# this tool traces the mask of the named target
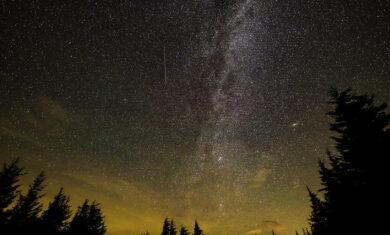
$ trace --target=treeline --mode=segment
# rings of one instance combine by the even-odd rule
[[[387,193],[390,151],[390,115],[385,112],[386,104],[375,105],[373,96],[352,94],[351,89],[339,92],[335,89],[331,89],[331,103],[334,107],[334,111],[327,113],[334,120],[330,124],[330,129],[335,135],[331,138],[335,141],[334,152],[327,151],[328,162],[319,161],[319,170],[322,186],[318,193],[314,193],[308,187],[312,211],[309,219],[310,229],[304,229],[303,235],[342,235],[351,234],[355,235],[382,234],[385,229],[386,222],[385,209],[388,205],[388,193]]]
[[[40,173],[29,187],[26,194],[22,194],[19,188],[20,177],[25,174],[24,170],[18,164],[18,159],[7,165],[6,162],[0,172],[0,234],[11,235],[39,234],[46,235],[102,235],[106,233],[106,228],[99,203],[93,202],[91,203],[86,199],[83,204],[79,206],[71,221],[70,198],[64,192],[62,187],[49,204],[47,209],[43,211],[43,206],[39,201],[43,196],[45,176],[43,172]],[[162,235],[190,235],[189,231],[186,227],[182,226],[177,230],[174,220],[166,218],[163,224]],[[196,220],[192,235],[205,235]],[[148,231],[145,235],[149,235]]]
[[[164,221],[161,235],[177,235],[178,231],[175,224],[173,219],[169,220],[167,217]],[[205,235],[203,232],[203,231],[198,224],[199,223],[195,220],[194,230],[193,231],[193,235]],[[179,235],[189,235],[190,233],[186,227],[182,225],[180,228],[179,233]],[[146,235],[149,235],[149,233],[146,233]]]
[[[21,176],[25,174],[23,169],[18,166],[18,161],[16,160],[9,165],[5,164],[0,172],[0,234],[10,235],[29,234],[33,234],[54,235],[58,234],[65,235],[102,235],[106,232],[106,228],[99,203],[93,202],[91,203],[87,200],[79,207],[73,217],[69,222],[72,213],[69,206],[70,198],[64,192],[62,187],[58,193],[50,203],[47,209],[43,211],[43,205],[38,201],[42,198],[43,194],[45,176],[43,172],[38,175],[28,189],[27,194],[22,194],[19,189],[20,185],[18,184]]]

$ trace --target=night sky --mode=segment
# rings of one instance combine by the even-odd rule
[[[195,218],[207,235],[268,234],[273,230],[279,235],[294,234],[307,224],[310,206],[306,185],[315,190],[320,188],[317,161],[326,157],[326,148],[333,149],[328,128],[330,119],[325,114],[333,108],[327,103],[329,87],[341,88],[352,87],[355,92],[375,94],[378,102],[390,102],[390,0],[327,1],[183,0],[148,1],[140,0],[95,1],[1,0],[0,8],[0,164],[19,158],[28,174],[22,177],[22,183],[27,186],[39,171],[43,170],[47,173],[45,207],[62,185],[70,196],[73,210],[86,198],[101,202],[109,235],[139,234],[148,230],[152,234],[161,234],[162,222],[167,216],[192,229]]]

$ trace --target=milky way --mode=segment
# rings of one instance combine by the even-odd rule
[[[272,230],[281,235],[292,234],[306,226],[310,209],[306,186],[319,189],[317,160],[325,157],[326,148],[332,148],[326,113],[332,108],[327,102],[329,87],[351,87],[357,92],[375,93],[378,101],[390,103],[389,1],[257,1],[253,0],[157,1],[81,1],[47,2],[35,1],[2,1],[1,10],[0,131],[0,163],[19,157],[28,172],[22,183],[26,186],[41,169],[47,173],[47,193],[43,200],[45,206],[62,185],[70,196],[73,209],[86,198],[101,202],[110,234],[139,234],[147,231],[159,235],[164,217],[171,217],[180,225],[191,227],[196,218],[206,234],[271,234]]]

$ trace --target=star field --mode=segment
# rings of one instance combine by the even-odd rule
[[[70,196],[73,209],[86,198],[101,202],[109,234],[140,234],[148,230],[151,234],[160,234],[164,217],[173,217],[177,223],[190,227],[196,218],[206,234],[271,234],[272,230],[281,235],[293,234],[306,226],[310,208],[306,186],[316,189],[319,185],[317,160],[325,157],[326,148],[332,148],[328,126],[328,90],[332,86],[342,89],[350,86],[357,92],[375,93],[377,101],[390,103],[390,36],[390,2],[382,0],[370,1],[258,1],[254,0],[154,1],[11,1],[3,0],[0,5],[0,59],[0,163],[7,162],[18,157],[29,174],[23,177],[23,183],[27,185],[40,170],[47,172],[46,204],[62,185]]]

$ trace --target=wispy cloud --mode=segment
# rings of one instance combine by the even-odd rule
[[[284,231],[285,227],[276,221],[270,220],[263,220],[261,224],[261,226],[264,230],[268,231],[272,231],[272,230],[276,232]]]
[[[54,119],[63,123],[69,123],[76,120],[77,119],[75,115],[69,110],[64,107],[64,106],[53,100],[45,97],[42,97],[38,103],[37,105],[37,109],[39,109],[44,115],[48,115],[49,117]]]
[[[31,142],[36,140],[37,139],[33,136],[23,131],[12,127],[0,126],[0,133],[8,136],[12,136],[12,137],[20,139],[24,141]]]
[[[250,183],[249,188],[257,188],[261,187],[266,180],[270,172],[270,170],[266,169],[262,169],[258,171],[254,178],[251,179],[251,185]]]
[[[46,97],[42,97],[38,101],[22,107],[20,107],[11,111],[12,115],[8,114],[4,114],[0,116],[0,134],[16,138],[26,142],[36,142],[39,140],[42,144],[41,135],[59,136],[65,133],[66,128],[73,123],[82,120],[82,115],[73,112],[54,100]]]
[[[260,229],[254,229],[256,230],[252,230],[245,233],[245,234],[249,234],[247,235],[252,234],[261,234],[262,230]]]

